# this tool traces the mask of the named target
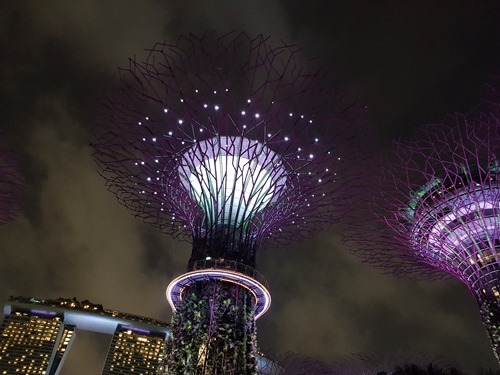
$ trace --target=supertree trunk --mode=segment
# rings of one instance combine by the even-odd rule
[[[493,351],[499,363],[500,363],[500,297],[495,300],[487,299],[478,299],[480,309],[480,313],[482,320],[491,342]]]
[[[253,298],[246,289],[234,284],[211,280],[204,282],[199,282],[190,287],[186,297],[178,309],[172,320],[172,334],[171,351],[166,360],[167,374],[172,375],[252,375],[257,374],[256,365],[256,328],[254,316]]]

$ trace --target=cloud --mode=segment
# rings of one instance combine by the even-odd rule
[[[260,344],[272,352],[296,352],[329,362],[338,361],[352,353],[384,353],[388,355],[402,351],[408,353],[426,353],[432,356],[442,356],[456,361],[466,368],[474,369],[480,364],[494,363],[488,340],[479,318],[477,305],[465,286],[457,281],[415,281],[398,279],[369,268],[347,252],[339,240],[338,229],[334,228],[303,244],[270,252],[261,256],[259,268],[267,276],[273,298],[271,309],[258,323]]]
[[[376,55],[377,65],[368,65],[377,49],[377,26],[388,32],[375,17],[363,30],[363,19],[339,8],[335,14],[344,24],[360,27],[360,41],[344,39],[331,26],[328,10],[313,12],[311,20],[306,20],[315,2],[299,6],[281,1],[161,1],[88,0],[79,2],[57,1],[0,2],[0,94],[2,98],[2,129],[9,133],[11,145],[21,153],[28,186],[23,203],[24,213],[14,222],[0,227],[2,258],[0,265],[0,302],[5,302],[9,295],[31,295],[43,298],[78,296],[117,310],[168,320],[170,315],[163,291],[173,276],[183,271],[189,255],[189,244],[179,243],[145,226],[129,214],[106,189],[93,161],[88,144],[100,97],[105,96],[117,67],[127,65],[127,58],[164,39],[174,42],[179,34],[207,30],[245,30],[288,40],[292,38],[304,40],[311,51],[319,46],[326,55],[344,56],[345,65],[360,69],[367,63],[369,68],[357,71],[357,85],[379,112],[391,112],[396,105],[391,98],[407,95],[399,103],[398,114],[379,115],[381,129],[385,120],[412,113],[423,101],[407,102],[407,98],[416,96],[413,90],[424,77],[396,74],[392,76],[390,70],[398,65],[398,51],[391,47],[391,38],[384,39],[384,54]],[[474,303],[463,286],[453,282],[426,283],[399,281],[367,268],[342,248],[336,229],[306,243],[264,254],[260,260],[260,269],[268,277],[273,295],[273,307],[259,322],[259,343],[275,352],[295,351],[328,361],[341,358],[349,353],[399,348],[429,351],[463,361],[464,366],[493,365],[494,361]],[[85,375],[99,372],[108,338],[81,332],[62,374]],[[407,90],[378,90],[385,83]],[[307,22],[298,26],[297,13]],[[428,61],[425,69],[433,69]],[[369,53],[364,48],[371,43]],[[396,84],[406,79],[412,82]]]

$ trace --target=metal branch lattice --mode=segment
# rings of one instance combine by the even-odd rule
[[[193,35],[181,37],[175,45],[160,43],[150,50],[144,61],[130,60],[128,68],[120,70],[118,86],[104,102],[104,110],[96,129],[95,156],[110,190],[116,194],[120,202],[145,221],[178,238],[192,241],[193,247],[187,273],[173,280],[167,288],[167,297],[176,310],[172,325],[171,351],[160,367],[159,372],[177,374],[257,374],[255,319],[269,308],[270,296],[264,284],[254,279],[257,249],[263,244],[273,246],[298,240],[332,222],[339,216],[351,171],[348,161],[357,157],[356,137],[360,120],[354,106],[336,92],[331,80],[316,61],[302,59],[298,47],[287,45],[273,46],[266,37],[231,33],[221,36],[207,32],[199,38]]]
[[[0,225],[12,221],[20,210],[17,194],[23,184],[19,172],[18,160],[13,152],[0,144]],[[1,132],[0,137],[2,137]]]
[[[175,45],[161,43],[152,48],[144,61],[130,60],[128,68],[120,70],[119,86],[104,102],[105,109],[96,130],[95,157],[110,190],[116,193],[118,200],[145,221],[178,238],[195,242],[200,239],[225,238],[230,243],[245,244],[250,249],[264,240],[267,247],[302,239],[310,232],[322,228],[336,219],[346,191],[344,184],[350,175],[348,159],[357,157],[355,142],[359,114],[333,87],[330,80],[316,60],[303,60],[298,47],[288,45],[272,46],[268,39],[260,35],[255,38],[235,33],[219,36],[213,32],[198,37],[191,35],[180,38]]]
[[[456,126],[430,125],[421,128],[410,143],[395,142],[393,152],[388,158],[381,172],[375,188],[378,192],[359,189],[359,195],[373,197],[370,208],[374,213],[375,220],[388,228],[383,233],[372,236],[370,232],[366,232],[367,242],[363,241],[361,230],[353,236],[353,249],[370,263],[383,267],[402,275],[425,273],[426,269],[444,271],[460,279],[471,287],[474,285],[472,275],[485,271],[494,266],[482,267],[496,260],[494,268],[498,266],[498,261],[489,254],[495,247],[500,235],[497,218],[499,214],[500,194],[499,182],[500,170],[498,157],[499,145],[496,141],[499,132],[498,119],[491,116],[483,121],[472,124],[467,122],[465,117],[457,115],[453,118]],[[471,250],[472,241],[476,244]]]
[[[367,226],[364,230],[358,229],[363,218],[358,215],[351,216],[351,238],[347,240],[354,252],[361,256],[368,263],[402,276],[433,277],[449,274],[466,284],[478,301],[483,321],[492,341],[494,350],[500,362],[500,120],[494,110],[472,114],[468,117],[457,115],[448,117],[453,126],[439,125],[423,126],[409,143],[395,142],[393,152],[388,157],[378,175],[378,183],[368,187],[359,186],[353,196],[368,204],[372,212],[371,219],[365,220]],[[366,202],[367,195],[372,201]]]

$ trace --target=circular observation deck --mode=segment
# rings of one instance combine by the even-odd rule
[[[254,296],[255,316],[255,320],[261,316],[269,309],[271,302],[271,296],[268,289],[267,282],[263,275],[254,269],[241,263],[235,261],[220,259],[205,259],[207,260],[193,262],[189,264],[190,271],[175,278],[168,286],[166,290],[166,296],[168,301],[174,312],[176,311],[176,306],[182,302],[185,291],[192,285],[197,282],[215,280],[231,283],[241,286],[248,290]]]

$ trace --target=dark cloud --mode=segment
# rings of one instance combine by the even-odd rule
[[[400,351],[443,355],[469,368],[475,368],[482,364],[495,365],[486,334],[481,324],[474,299],[470,296],[466,287],[455,281],[418,282],[406,280],[395,280],[392,276],[384,275],[360,263],[358,259],[346,253],[334,229],[305,244],[266,254],[261,261],[260,270],[267,276],[273,291],[273,305],[270,312],[262,318],[259,327],[260,344],[272,342],[273,348],[284,348],[331,362],[352,353],[363,352],[390,353]]]
[[[163,290],[174,275],[184,271],[190,245],[169,239],[134,219],[105,188],[87,147],[99,97],[105,96],[117,66],[127,65],[127,58],[162,40],[174,41],[179,34],[191,31],[244,29],[250,33],[261,33],[303,44],[308,54],[325,56],[326,64],[351,83],[351,88],[371,109],[372,119],[384,139],[410,133],[413,127],[425,121],[437,121],[448,111],[468,109],[498,55],[498,17],[491,2],[466,1],[410,3],[393,1],[309,2],[281,1],[85,1],[75,2],[3,1],[0,5],[0,68],[1,128],[9,133],[8,142],[21,153],[29,189],[23,202],[25,212],[14,222],[1,227],[0,303],[12,295],[32,295],[47,298],[64,296],[88,299],[114,309],[169,320],[170,314]],[[340,245],[338,229],[333,228],[307,243],[263,254],[259,266],[270,282],[274,306],[259,322],[260,344],[274,352],[297,351],[329,362],[353,352],[413,350],[448,356],[469,368],[495,364],[473,300],[459,282],[420,282],[400,281],[363,266]],[[107,342],[106,337],[81,332],[63,374],[92,374],[100,371]]]
[[[322,55],[334,68],[348,75],[356,93],[370,107],[375,124],[384,140],[400,135],[407,136],[417,126],[425,122],[438,121],[448,112],[467,111],[477,99],[487,75],[498,71],[500,54],[498,46],[500,38],[500,4],[494,0],[483,1],[479,3],[466,0],[406,2],[396,0],[374,1],[361,0],[324,2],[320,0],[310,0],[305,6],[303,1],[282,1],[289,5],[284,8],[295,37],[310,50]]]

